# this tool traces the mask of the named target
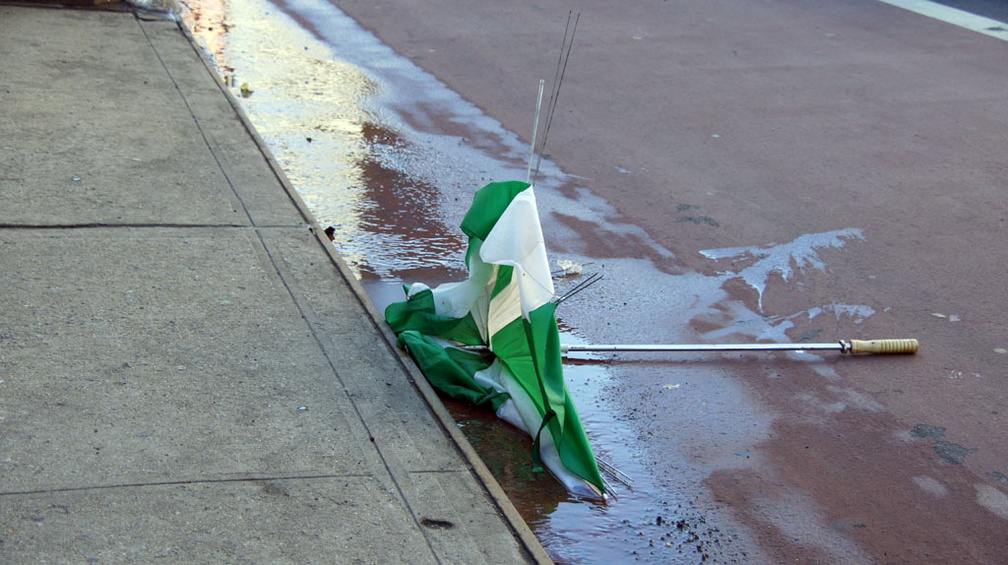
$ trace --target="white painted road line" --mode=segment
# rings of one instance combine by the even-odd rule
[[[980,33],[1003,40],[1008,41],[1008,24],[961,10],[926,0],[878,0],[884,3]]]

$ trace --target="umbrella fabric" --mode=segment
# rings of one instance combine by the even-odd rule
[[[493,182],[477,192],[461,227],[470,240],[466,258],[469,275],[466,280],[431,288],[418,282],[406,288],[407,300],[389,305],[385,318],[398,336],[399,345],[408,351],[432,385],[454,398],[494,410],[497,415],[535,437],[533,457],[537,467],[540,461],[574,494],[596,497],[606,492],[598,465],[564,381],[552,282],[533,189],[526,182]],[[486,345],[494,355],[490,357],[458,348],[463,345]]]

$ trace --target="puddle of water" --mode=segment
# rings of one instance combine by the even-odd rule
[[[524,179],[527,150],[514,134],[376,40],[331,4],[317,0],[192,0],[182,17],[203,43],[236,96],[241,96],[246,112],[321,225],[335,227],[334,242],[379,308],[402,298],[401,281],[436,284],[464,278],[465,238],[457,228],[475,190],[492,180]],[[605,506],[574,500],[547,474],[532,474],[529,437],[487,415],[446,400],[454,417],[548,551],[558,562],[642,562],[760,561],[746,530],[706,499],[701,483],[713,470],[754,465],[761,459],[756,446],[767,438],[771,416],[751,400],[752,395],[730,371],[700,355],[622,357],[616,364],[593,355],[565,363],[565,376],[597,454],[634,479],[631,489],[614,483],[617,498]],[[862,319],[875,312],[867,306],[828,304],[780,317],[759,313],[769,279],[799,277],[803,269],[825,270],[817,251],[863,238],[857,229],[801,236],[787,244],[706,251],[705,255],[726,270],[711,276],[682,269],[674,254],[660,247],[642,230],[621,220],[615,210],[546,160],[535,188],[551,257],[585,264],[585,274],[604,273],[602,282],[562,305],[558,312],[565,341],[573,343],[676,343],[738,339],[787,341],[786,333],[830,314]],[[759,292],[759,309],[732,297],[722,287],[738,278]],[[792,354],[828,377],[832,369],[813,355]],[[559,294],[584,279],[572,277],[557,280]],[[530,103],[536,80],[530,76]]]
[[[334,227],[335,241],[342,255],[360,277],[386,278],[399,271],[431,266],[463,267],[458,258],[466,242],[443,218],[444,196],[433,172],[418,176],[415,171],[429,168],[418,163],[436,163],[442,151],[426,143],[412,143],[402,138],[401,129],[381,104],[387,90],[363,69],[341,58],[332,46],[281,11],[283,7],[262,1],[203,0],[189,3],[183,19],[210,54],[222,77],[242,102],[249,117],[320,224]]]

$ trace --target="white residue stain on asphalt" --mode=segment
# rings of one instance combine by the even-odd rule
[[[804,269],[826,270],[826,266],[818,254],[819,250],[829,248],[841,248],[851,239],[864,240],[862,232],[854,227],[841,230],[801,235],[789,243],[758,246],[725,248],[700,251],[703,256],[716,261],[730,259],[733,266],[741,263],[746,265],[739,269],[730,269],[728,273],[743,280],[746,284],[757,291],[759,295],[759,306],[762,311],[762,299],[767,284],[773,275],[778,275],[785,281],[789,281]]]

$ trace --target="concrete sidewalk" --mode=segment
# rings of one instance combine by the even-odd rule
[[[0,562],[139,562],[458,563],[548,561],[545,553],[469,448],[423,380],[389,344],[375,313],[249,126],[177,24],[106,11],[77,11],[0,5],[0,533]]]

